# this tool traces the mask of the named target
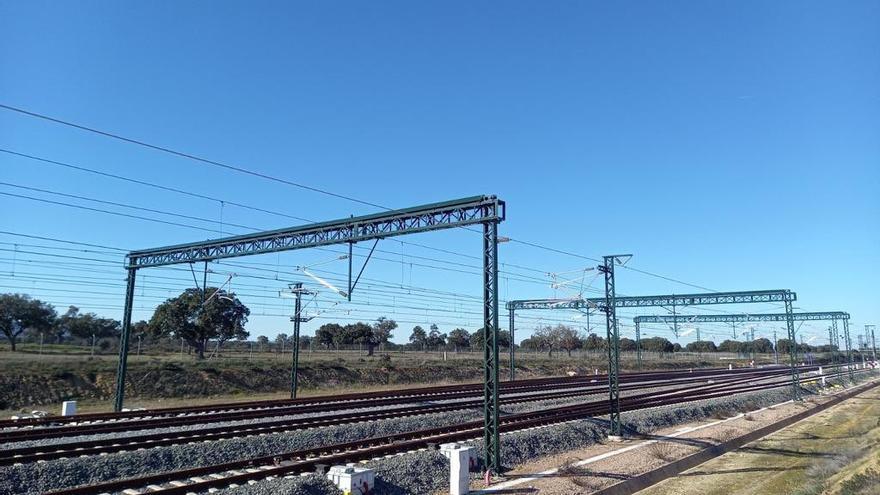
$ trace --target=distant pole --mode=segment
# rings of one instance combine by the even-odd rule
[[[875,327],[876,326],[872,324],[868,325],[866,323],[865,328],[866,334],[869,334],[871,339],[872,355],[872,360],[877,362],[876,349],[876,343],[874,333]]]
[[[138,356],[141,355],[141,347],[142,335],[139,334],[137,337],[138,339],[137,354]]]
[[[509,326],[510,340],[509,353],[510,381],[515,381],[515,344],[514,346],[515,338],[515,310],[512,306],[509,310]],[[484,331],[484,339],[485,337],[485,329]]]
[[[852,344],[850,336],[849,329],[848,319],[843,319],[844,333],[844,338],[846,346],[850,381],[854,381],[854,362],[852,352]]]
[[[836,361],[834,351],[834,340],[833,331],[831,326],[828,327],[829,339],[829,351],[831,354],[831,358],[830,363],[831,361],[832,367],[835,362]]]
[[[640,372],[642,368],[642,354],[641,341],[640,324],[639,320],[634,322],[635,326],[636,345],[637,361],[637,368]]]
[[[180,355],[181,359],[183,356],[184,348],[184,344],[185,342],[183,338],[181,338],[181,342]]]
[[[40,341],[39,354],[42,355],[43,351],[44,333],[42,332],[40,332]]]
[[[774,345],[774,361],[777,366],[779,364],[778,353],[778,345],[777,334],[776,330],[773,331]]]
[[[294,328],[292,340],[292,361],[290,391],[290,398],[295,399],[297,395],[298,385],[298,372],[299,358],[300,336],[300,324],[311,320],[311,318],[306,318],[301,315],[302,309],[301,300],[303,295],[313,295],[314,293],[302,287],[303,283],[299,282],[294,284],[290,287],[291,291],[295,296],[295,309],[294,314],[290,319],[294,324]],[[311,344],[309,348],[311,354]]]
[[[750,329],[750,342],[751,360],[754,361],[755,359],[756,354],[755,349],[754,326],[753,325]]]
[[[91,354],[93,356],[94,356],[95,350],[95,345],[96,341],[95,334],[92,334]]]

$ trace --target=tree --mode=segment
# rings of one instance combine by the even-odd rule
[[[620,351],[627,352],[633,352],[637,350],[636,342],[634,340],[627,338],[620,338],[619,347]]]
[[[571,357],[571,351],[581,348],[582,344],[581,336],[577,330],[569,326],[560,324],[553,328],[551,334],[552,338],[556,345],[567,352],[568,357]]]
[[[685,346],[686,351],[691,352],[717,352],[717,347],[713,341],[697,341],[689,343]]]
[[[780,338],[777,342],[777,349],[780,354],[785,354],[789,353],[792,347],[791,340],[784,338]]]
[[[316,330],[315,334],[315,338],[319,345],[322,345],[328,348],[338,344],[345,331],[341,325],[334,323],[329,323],[323,325]]]
[[[150,321],[150,327],[156,333],[183,339],[195,349],[198,359],[203,359],[208,342],[213,339],[217,340],[217,349],[226,341],[234,338],[241,340],[247,338],[249,334],[244,330],[250,311],[235,295],[218,288],[210,287],[206,291],[196,288],[187,289],[177,297],[169,299],[159,305]]]
[[[470,347],[471,339],[470,333],[466,330],[462,328],[456,328],[449,333],[447,340],[448,344],[454,347],[455,352],[457,352],[462,348],[466,348]]]
[[[584,339],[583,348],[591,351],[602,350],[606,350],[606,341],[604,338],[600,337],[594,333],[591,333]]]
[[[674,352],[675,347],[668,339],[660,337],[652,337],[650,338],[646,338],[641,340],[642,349],[649,352],[666,352],[664,353]]]
[[[538,349],[547,351],[549,357],[552,357],[553,350],[556,348],[556,343],[553,328],[549,326],[536,329],[531,338],[534,340]]]
[[[261,353],[265,345],[268,349],[269,339],[267,336],[261,335],[256,338],[256,342],[258,343],[258,351]]]
[[[290,344],[290,340],[289,336],[285,333],[279,333],[275,340],[276,347],[279,349],[283,349]]]
[[[447,334],[439,332],[439,327],[435,324],[430,325],[430,331],[427,338],[427,344],[429,347],[436,348],[442,347],[446,345]]]
[[[342,333],[337,340],[338,344],[342,345],[361,344],[365,344],[369,345],[373,332],[373,327],[366,323],[362,322],[358,322],[344,326]],[[372,349],[370,349],[368,354],[372,355]]]
[[[420,348],[425,349],[427,341],[427,334],[422,327],[417,325],[418,326],[413,327],[412,332],[409,338],[409,342]]]
[[[485,333],[483,328],[480,328],[470,335],[470,347],[473,349],[482,349],[484,344],[484,337]],[[509,348],[511,344],[509,331],[505,330],[499,330],[497,338],[498,342],[497,343],[499,348]]]
[[[746,344],[742,342],[728,339],[723,341],[718,347],[718,351],[722,352],[726,352],[735,353],[745,352]]]
[[[0,331],[6,336],[10,343],[11,350],[15,352],[17,339],[25,330],[30,329],[41,331],[52,328],[56,315],[54,308],[49,304],[22,294],[1,294],[0,299]]]
[[[376,346],[388,343],[394,330],[398,327],[397,323],[392,319],[391,320],[383,316],[378,318],[372,327],[372,333],[368,341],[369,355],[373,355],[373,351]]]
[[[752,341],[751,346],[754,352],[759,353],[773,353],[774,351],[773,344],[769,339],[765,338],[759,338]]]
[[[56,320],[55,325],[57,335],[64,337],[68,336],[77,338],[83,340],[89,340],[93,338],[104,339],[102,338],[119,337],[121,324],[118,320],[104,318],[100,318],[94,313],[81,314],[78,307],[70,306],[67,312]]]

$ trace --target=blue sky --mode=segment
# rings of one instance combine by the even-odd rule
[[[388,206],[402,207],[477,194],[496,194],[509,203],[501,234],[592,257],[632,251],[634,267],[716,290],[792,288],[803,310],[849,310],[857,334],[865,323],[880,323],[877,295],[880,241],[880,6],[875,2],[634,2],[616,6],[600,2],[256,2],[75,2],[0,2],[0,102]],[[315,220],[373,212],[375,208],[218,169],[0,109],[0,148],[73,164]],[[359,320],[394,314],[402,323],[395,340],[404,341],[413,324],[437,321],[443,330],[479,324],[477,259],[386,240],[381,260],[371,260],[357,305],[338,303],[326,290],[319,296],[321,315],[309,329],[335,315]],[[0,153],[3,192],[169,220],[227,233],[246,232],[231,223],[257,228],[279,228],[299,221],[122,182]],[[59,250],[68,245],[0,233],[0,290],[30,292],[63,308],[70,304],[118,318],[123,273],[116,252],[80,253]],[[216,237],[221,234],[0,195],[0,230],[130,249]],[[233,272],[232,286],[255,312],[248,327],[254,335],[290,331],[276,289],[303,276],[292,267],[331,260],[333,252],[298,252],[239,261],[265,265],[213,266],[212,282],[219,285]],[[501,261],[515,265],[501,281],[502,298],[553,297],[546,273],[585,269],[591,261],[515,244],[503,244]],[[148,272],[134,318],[148,318],[153,306],[186,285],[187,272],[158,272],[152,281]],[[627,294],[694,292],[697,288],[625,270],[618,276],[618,291]],[[479,237],[468,231],[423,234],[408,240],[469,256],[479,256]],[[20,185],[212,219],[214,223],[178,219],[23,189]],[[522,336],[534,325],[569,321],[570,314],[526,314]],[[329,272],[344,273],[346,261],[321,264]],[[774,311],[770,306],[711,310]],[[727,329],[705,326],[719,341]],[[825,325],[806,326],[813,334],[823,336]]]

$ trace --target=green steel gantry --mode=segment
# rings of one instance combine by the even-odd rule
[[[123,409],[129,338],[131,331],[131,319],[137,271],[145,268],[187,263],[215,261],[221,259],[342,244],[348,244],[402,235],[482,224],[483,282],[483,324],[486,336],[484,344],[484,391],[486,462],[487,469],[500,473],[501,465],[499,437],[498,380],[498,264],[497,256],[498,224],[505,220],[505,202],[494,196],[476,196],[462,199],[367,215],[218,239],[130,252],[126,257],[127,279],[114,407],[117,412]]]
[[[825,312],[777,313],[693,315],[643,315],[634,317],[633,321],[636,329],[637,341],[637,348],[639,347],[640,325],[646,323],[661,323],[668,324],[673,322],[688,323],[719,323],[756,322],[801,321],[819,321],[830,320],[833,326],[829,328],[829,336],[832,348],[835,344],[838,320],[843,321],[846,329],[848,328],[849,313],[838,311]],[[789,338],[792,343],[789,347],[789,351],[792,356],[791,363],[797,362],[796,342],[794,340],[794,333],[789,332]],[[851,379],[853,362],[848,341],[847,350],[849,362],[850,375]]]
[[[785,306],[785,319],[790,340],[794,341],[795,330],[793,317],[792,304],[797,298],[796,293],[786,289],[704,293],[675,295],[627,296],[614,296],[613,262],[609,267],[609,259],[618,260],[620,255],[604,257],[604,263],[598,267],[606,275],[606,298],[544,299],[512,300],[505,305],[509,312],[511,340],[514,343],[515,327],[515,311],[520,310],[535,310],[564,309],[587,310],[591,308],[601,308],[608,316],[610,308],[611,317],[606,317],[606,323],[609,347],[609,370],[610,412],[612,420],[611,430],[614,435],[621,431],[619,420],[619,404],[614,398],[619,387],[619,336],[617,332],[617,322],[614,316],[617,307],[659,307],[713,305],[722,304],[746,304],[776,302],[783,302]],[[800,381],[795,362],[794,352],[790,353],[793,395],[796,399],[800,399]],[[514,348],[511,344],[511,379],[513,379]],[[618,418],[617,425],[613,418]]]

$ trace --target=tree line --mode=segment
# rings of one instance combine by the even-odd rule
[[[194,350],[197,358],[203,359],[207,352],[218,353],[225,341],[249,339],[250,333],[244,329],[251,311],[232,293],[213,286],[206,289],[190,288],[160,304],[149,321],[139,321],[132,325],[132,337],[183,340]],[[113,339],[119,339],[121,325],[118,320],[102,318],[94,313],[84,313],[72,305],[60,316],[52,305],[22,294],[0,294],[0,331],[15,352],[18,339],[24,338],[34,341],[39,334],[48,343],[100,342],[102,349],[108,347]],[[406,344],[400,345],[392,342],[390,338],[399,325],[392,319],[381,317],[372,323],[357,322],[350,324],[327,323],[316,329],[314,337],[301,335],[299,345],[337,348],[341,346],[362,345],[371,356],[380,345],[390,349],[467,351],[482,349],[485,337],[483,327],[472,332],[460,327],[445,333],[434,323],[426,329],[419,325],[413,327]],[[574,350],[607,351],[607,340],[593,333],[584,333],[573,326],[561,325],[539,327],[517,347],[538,352],[565,352],[570,356]],[[695,341],[682,346],[662,337],[641,338],[641,349],[646,352],[669,353],[682,351],[695,352],[774,353],[774,343],[765,338],[746,341],[726,340],[717,345],[712,341]],[[837,349],[830,346],[813,346],[797,344],[797,352],[826,352]],[[636,351],[637,343],[630,338],[620,338],[620,351]],[[498,338],[500,348],[510,348],[510,332],[499,329]],[[282,332],[275,339],[276,347],[285,348],[293,345],[292,339]],[[787,353],[792,344],[788,339],[779,339],[776,345],[780,353]],[[268,337],[259,336],[257,343],[271,348]]]

